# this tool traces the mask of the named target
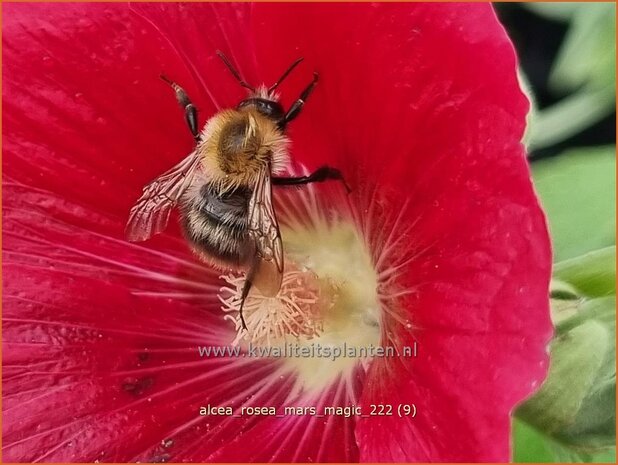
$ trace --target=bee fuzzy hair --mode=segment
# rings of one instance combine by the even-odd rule
[[[272,173],[279,173],[287,166],[289,141],[273,121],[256,112],[241,112],[234,110],[224,110],[209,120],[202,133],[202,143],[197,149],[202,152],[205,173],[209,181],[216,184],[222,192],[228,191],[244,185],[249,186],[254,184],[258,173],[265,163],[270,163]],[[240,130],[244,131],[244,139],[240,141],[237,133]]]

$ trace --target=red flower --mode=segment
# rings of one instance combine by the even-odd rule
[[[4,252],[3,337],[3,448],[5,461],[508,461],[511,410],[544,379],[547,364],[546,345],[551,333],[547,296],[551,257],[545,224],[530,182],[521,139],[528,104],[517,83],[514,50],[489,5],[478,4],[138,4],[132,7],[116,4],[10,4],[4,6],[3,166]],[[401,350],[416,343],[418,357],[377,357],[370,359],[199,357],[197,346],[227,346],[237,337],[233,324],[224,317],[219,299],[237,290],[190,253],[175,224],[148,242],[133,244],[122,239],[128,212],[143,185],[182,159],[193,143],[171,91],[158,77],[161,70],[184,87],[200,109],[200,125],[220,108],[234,106],[245,94],[214,53],[223,49],[249,83],[272,82],[299,55],[306,59],[279,89],[287,108],[318,70],[321,80],[298,119],[289,126],[293,170],[312,170],[325,163],[342,170],[353,191],[348,197],[337,182],[274,193],[290,269],[297,269],[300,288],[265,306],[306,305],[305,327],[322,346],[379,344]],[[244,406],[316,408],[316,415],[200,416],[200,406]],[[363,416],[320,415],[326,406],[360,406]],[[379,405],[394,406],[393,416],[371,416],[372,405]],[[278,323],[264,319],[262,338],[271,337]],[[415,405],[416,416],[399,416],[401,406]]]

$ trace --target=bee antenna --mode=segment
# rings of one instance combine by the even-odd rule
[[[236,78],[240,85],[254,92],[255,92],[255,88],[251,86],[243,80],[237,70],[233,66],[226,56],[219,50],[217,50],[216,53],[222,60],[227,67],[233,75]]]
[[[268,90],[269,94],[273,92],[280,84],[291,72],[296,66],[302,62],[304,58],[300,57],[290,65],[287,69],[282,75]]]

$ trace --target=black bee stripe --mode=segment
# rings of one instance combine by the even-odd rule
[[[182,223],[187,237],[198,251],[219,261],[225,262],[235,266],[241,266],[247,262],[251,248],[247,230],[248,203],[251,193],[247,188],[221,194],[213,186],[206,184],[201,189],[198,195],[188,201],[182,211]]]

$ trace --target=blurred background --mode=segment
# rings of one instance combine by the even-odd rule
[[[551,289],[551,304],[556,333],[551,346],[551,365],[549,377],[539,392],[516,410],[514,421],[515,462],[615,462],[616,426],[616,256],[615,247],[616,225],[616,12],[614,3],[496,3],[496,9],[518,52],[521,80],[533,103],[525,140],[529,153],[535,185],[548,218],[554,250],[554,271]]]

